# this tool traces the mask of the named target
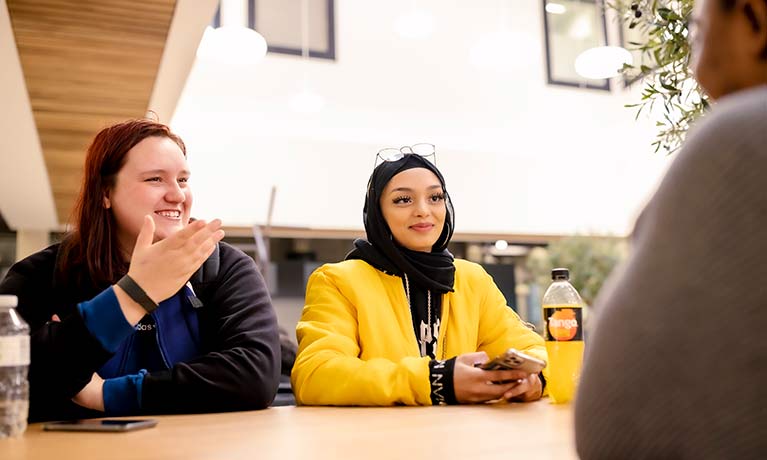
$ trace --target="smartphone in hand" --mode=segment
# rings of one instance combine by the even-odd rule
[[[156,426],[158,422],[154,419],[106,419],[96,420],[86,419],[84,420],[79,420],[56,422],[47,423],[42,427],[47,431],[89,431],[112,432],[121,432],[132,431]]]
[[[542,371],[546,367],[546,362],[539,359],[523,353],[513,348],[511,348],[504,353],[493,359],[485,363],[480,364],[476,367],[486,370],[520,370],[530,374],[536,374]]]

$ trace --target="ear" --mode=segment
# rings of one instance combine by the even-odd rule
[[[111,202],[108,196],[108,192],[104,192],[103,199],[103,207],[106,209],[110,209],[111,207]]]
[[[749,24],[750,28],[750,39],[748,43],[749,51],[755,53],[758,57],[763,59],[767,57],[767,2],[760,0],[741,0],[739,5]]]

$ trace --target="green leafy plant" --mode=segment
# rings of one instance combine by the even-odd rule
[[[557,267],[564,267],[570,269],[570,282],[579,292],[584,301],[588,305],[592,304],[607,277],[620,262],[625,259],[627,252],[625,240],[617,238],[574,236],[555,241],[546,248],[535,248],[529,254],[526,262],[526,266],[534,281],[545,290],[551,282],[551,269]]]
[[[688,23],[693,5],[693,0],[618,0],[607,5],[616,10],[632,35],[628,42],[629,49],[641,52],[641,62],[623,66],[622,73],[630,80],[641,79],[643,86],[640,102],[626,105],[637,109],[636,118],[643,112],[651,112],[657,104],[662,104],[662,111],[656,124],[659,131],[652,145],[658,153],[662,148],[668,155],[676,152],[680,147],[691,124],[709,108],[709,101],[694,79],[689,67],[690,52]]]

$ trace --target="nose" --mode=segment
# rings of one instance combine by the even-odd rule
[[[181,203],[185,201],[186,197],[185,193],[181,187],[177,182],[172,182],[168,187],[165,197],[166,201],[173,203]]]
[[[428,199],[423,200],[417,200],[414,210],[415,215],[419,217],[426,217],[430,215],[430,211],[429,206]]]

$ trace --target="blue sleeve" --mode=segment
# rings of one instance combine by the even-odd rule
[[[105,415],[110,416],[119,416],[136,414],[141,408],[142,389],[144,376],[148,373],[143,368],[139,373],[105,380],[103,386],[103,395]]]
[[[89,301],[82,302],[77,306],[88,330],[101,344],[105,350],[115,353],[122,341],[134,332],[134,327],[130,325],[123,314],[113,288],[111,286]]]

